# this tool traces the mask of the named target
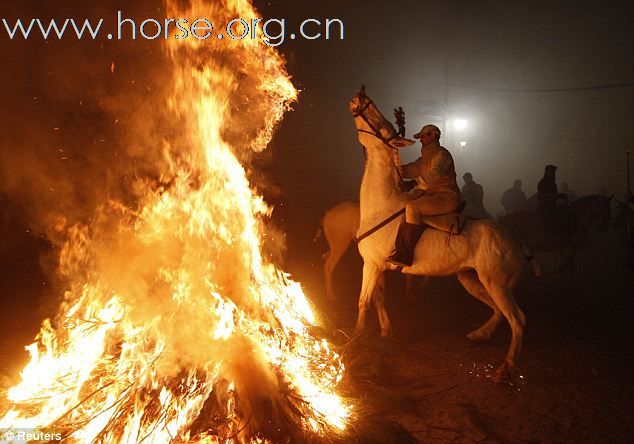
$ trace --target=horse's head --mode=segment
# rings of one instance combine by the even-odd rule
[[[592,195],[583,197],[570,204],[579,217],[587,220],[590,226],[601,232],[607,231],[610,225],[611,207],[611,203],[613,196]]]
[[[360,140],[364,147],[368,145],[366,135],[370,135],[375,139],[392,148],[399,148],[408,146],[414,144],[414,141],[399,136],[393,125],[385,118],[374,103],[365,92],[365,87],[362,87],[353,97],[349,103],[349,109],[352,114],[357,128],[360,134]]]
[[[370,98],[366,95],[365,90],[364,84],[355,94],[352,98],[349,103],[349,109],[355,118],[360,112],[368,106],[372,102]]]

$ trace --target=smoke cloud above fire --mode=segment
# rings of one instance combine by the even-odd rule
[[[6,95],[0,111],[0,192],[24,217],[23,224],[47,236],[55,244],[61,222],[68,224],[86,220],[105,199],[112,198],[132,206],[136,205],[139,182],[169,180],[161,176],[166,169],[165,142],[186,146],[189,135],[176,116],[167,109],[169,89],[172,79],[169,57],[161,43],[151,41],[109,42],[105,38],[99,41],[54,40],[0,41],[2,51],[13,55],[0,74]],[[262,140],[250,143],[261,128],[252,124],[266,114],[250,76],[226,54],[226,46],[232,42],[212,43],[208,53],[226,73],[227,80],[233,83],[228,117],[222,131],[224,138],[237,149],[236,153],[245,164],[265,148]],[[5,14],[9,18],[29,17],[33,14],[55,18],[65,11],[42,6],[39,1],[12,2]],[[139,20],[166,13],[160,2],[136,2],[126,6],[126,16]],[[102,17],[116,10],[116,2],[100,2],[100,5],[76,5],[75,15],[93,18]],[[271,185],[262,172],[249,170],[250,178],[264,188]],[[197,13],[220,18],[219,12],[207,7]],[[176,58],[175,64],[198,62]],[[190,97],[183,97],[182,107],[189,106]],[[259,154],[260,159],[271,155]]]
[[[108,196],[132,203],[134,196],[133,186],[135,179],[156,176],[161,164],[160,142],[171,134],[166,114],[154,112],[166,103],[164,86],[169,80],[170,71],[165,69],[166,57],[159,46],[123,45],[109,46],[103,42],[47,41],[10,42],[2,40],[3,50],[14,55],[1,74],[4,90],[9,93],[1,112],[0,159],[2,192],[23,212],[29,227],[46,233],[55,241],[54,232],[59,229],[60,214],[70,223],[87,219]],[[23,11],[33,11],[29,2],[25,2]],[[94,16],[101,11],[91,11]]]

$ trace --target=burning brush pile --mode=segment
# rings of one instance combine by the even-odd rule
[[[251,39],[211,44],[198,41],[169,41],[166,50],[174,62],[169,109],[176,135],[161,146],[146,147],[151,156],[161,155],[165,169],[158,178],[139,178],[125,185],[133,191],[135,205],[113,199],[104,202],[90,221],[64,226],[66,239],[59,257],[59,269],[69,286],[57,315],[43,324],[35,343],[27,347],[32,359],[22,373],[22,381],[8,391],[0,406],[0,428],[56,431],[68,442],[259,442],[341,436],[351,412],[334,391],[344,371],[339,356],[311,331],[316,321],[300,285],[265,260],[261,251],[265,219],[270,209],[249,185],[244,164],[251,154],[264,149],[282,115],[297,95],[275,50]],[[214,17],[218,20],[258,16],[245,0],[222,2],[191,1],[185,11],[175,4],[167,4],[168,17]]]

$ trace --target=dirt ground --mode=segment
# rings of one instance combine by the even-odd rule
[[[351,425],[355,442],[372,443],[440,442],[473,443],[634,443],[633,322],[634,274],[627,264],[627,252],[619,235],[594,233],[590,241],[580,252],[573,274],[561,277],[554,272],[556,257],[539,255],[546,274],[540,278],[525,277],[515,296],[528,318],[525,340],[518,366],[509,384],[492,383],[493,368],[501,362],[509,343],[510,333],[505,322],[489,341],[474,347],[464,336],[489,318],[489,309],[468,295],[454,277],[434,278],[412,301],[405,296],[402,275],[389,274],[387,284],[387,303],[394,327],[394,336],[386,339],[379,338],[376,316],[371,314],[368,333],[351,343],[341,332],[334,341],[342,347],[348,370],[340,390],[355,399],[359,420]],[[32,249],[20,249],[22,255],[4,256],[11,263],[3,268],[2,291],[3,322],[0,326],[0,377],[15,373],[27,358],[22,347],[36,334],[41,316],[54,309],[51,289],[41,271],[42,254],[48,247],[37,240],[32,240]],[[361,275],[361,259],[353,250],[349,251],[334,274],[338,301],[324,301],[319,248],[308,241],[306,245],[297,244],[290,251],[290,270],[335,328],[351,336]]]
[[[402,277],[393,273],[388,278],[387,292],[388,308],[394,327],[394,336],[385,340],[379,337],[376,319],[366,335],[344,347],[349,377],[347,388],[371,410],[373,416],[388,418],[411,434],[387,433],[378,438],[371,432],[359,432],[361,442],[552,443],[619,443],[634,442],[633,417],[634,405],[633,361],[632,357],[634,280],[632,270],[627,264],[627,251],[620,247],[620,237],[614,234],[594,233],[591,240],[580,252],[572,275],[560,276],[554,272],[557,256],[538,256],[545,269],[543,278],[526,277],[515,295],[528,320],[524,343],[518,366],[509,383],[495,384],[492,380],[494,371],[506,352],[511,337],[507,323],[500,326],[490,341],[473,346],[464,336],[488,319],[490,310],[467,294],[454,277],[434,278],[413,301],[404,296]],[[359,280],[360,258],[349,252],[336,274],[339,302],[323,303],[322,308],[337,326],[354,326],[358,287],[350,282]]]

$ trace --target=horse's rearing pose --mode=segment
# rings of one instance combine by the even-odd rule
[[[458,279],[469,293],[492,308],[493,314],[481,327],[468,334],[468,338],[475,341],[488,339],[503,316],[508,320],[512,331],[511,342],[505,359],[496,371],[496,381],[504,380],[515,365],[521,346],[526,318],[513,299],[513,290],[521,276],[524,260],[520,247],[508,232],[490,220],[471,220],[465,225],[461,233],[452,235],[435,229],[426,229],[415,247],[412,267],[403,267],[404,273],[428,276],[435,276],[457,274]],[[359,140],[367,152],[367,160],[360,190],[360,224],[358,237],[405,207],[406,194],[399,189],[400,165],[397,148],[411,145],[413,141],[400,137],[390,122],[386,120],[364,91],[359,91],[351,101],[349,106],[359,133]],[[393,248],[399,222],[395,219],[359,242],[359,249],[364,261],[362,286],[359,299],[357,330],[364,330],[370,301],[374,302],[383,336],[391,334],[391,325],[384,303],[383,285],[385,271],[398,269],[387,261]]]

